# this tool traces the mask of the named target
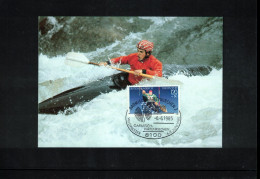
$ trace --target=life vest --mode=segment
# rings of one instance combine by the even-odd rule
[[[156,95],[154,94],[150,95],[149,93],[146,93],[142,95],[146,97],[145,103],[146,102],[158,102],[158,99]]]
[[[140,62],[137,53],[133,53],[127,56],[121,56],[116,58],[110,59],[111,63],[118,63],[125,64],[129,64],[131,68],[131,71],[138,70],[146,70],[146,74],[156,76],[162,77],[162,63],[152,55],[148,56],[150,57],[145,59],[141,61]],[[143,77],[141,76],[136,76],[133,74],[129,74],[128,81],[133,85],[137,83],[143,79]]]

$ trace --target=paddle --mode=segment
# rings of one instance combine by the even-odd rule
[[[69,52],[66,57],[66,60],[85,64],[90,64],[98,66],[101,66],[97,63],[95,63],[88,60],[90,59],[88,59],[82,54],[73,52]],[[118,70],[119,71],[127,72],[128,73],[135,74],[135,72],[128,70],[123,69],[111,66],[107,66],[107,67]],[[148,78],[154,78],[154,76],[145,74],[138,74],[141,76]]]
[[[97,63],[91,62],[86,56],[80,53],[70,52],[66,55],[66,59],[65,62],[66,63],[72,66],[80,66],[74,63],[70,63],[68,62],[73,62],[86,64],[90,64],[98,66],[101,66]],[[173,81],[171,82],[175,84],[176,85],[182,85],[183,83],[179,81],[173,80],[169,80],[165,78],[156,76],[154,76],[146,74],[138,74],[141,76],[148,78],[154,79],[158,78],[162,80],[167,80],[167,82]],[[107,67],[114,69],[132,74],[135,74],[135,72],[128,70],[123,69],[114,67],[112,66],[108,66],[107,64]]]

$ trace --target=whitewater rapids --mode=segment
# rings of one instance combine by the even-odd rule
[[[145,139],[134,135],[128,128],[125,121],[125,115],[128,107],[127,94],[127,89],[119,92],[115,91],[105,94],[100,95],[93,100],[77,107],[77,112],[70,115],[61,114],[55,115],[48,115],[38,114],[38,146],[41,147],[222,147],[222,69],[218,70],[214,69],[208,76],[194,76],[188,77],[182,74],[169,76],[169,80],[178,80],[183,83],[180,93],[180,108],[182,115],[181,125],[177,132],[167,138],[161,139]],[[66,74],[71,73],[76,74],[72,77],[69,77],[63,85],[58,89],[61,91],[53,91],[49,90],[45,87],[39,87],[39,103],[43,100],[42,96],[46,97],[52,93],[58,93],[74,86],[85,84],[98,78],[115,73],[115,71],[104,67],[97,67],[89,65],[79,68],[66,67],[63,61],[65,57],[55,57],[56,60],[52,60],[48,67],[57,69],[54,72],[60,75],[47,73],[50,69],[45,71],[41,69],[43,79],[47,75],[59,77],[66,77]],[[164,82],[153,80],[155,81],[144,81],[140,85],[170,85]],[[41,54],[39,62],[43,63],[49,58]],[[95,74],[86,73],[90,70],[95,70]]]

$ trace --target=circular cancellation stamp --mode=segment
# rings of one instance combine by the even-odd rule
[[[137,136],[149,139],[158,139],[167,137],[173,134],[177,131],[180,126],[181,122],[181,115],[179,101],[180,96],[179,89],[180,89],[178,85],[174,86],[147,86],[129,87],[128,93],[129,92],[128,96],[129,106],[125,117],[126,123],[130,131]]]

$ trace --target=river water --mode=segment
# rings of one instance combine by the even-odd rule
[[[169,80],[178,80],[182,82],[180,93],[180,107],[182,115],[181,125],[175,134],[163,139],[149,140],[133,135],[126,126],[125,115],[127,108],[127,90],[115,91],[98,96],[93,100],[77,107],[77,112],[70,115],[61,114],[55,115],[38,114],[38,147],[222,147],[222,81],[223,21],[222,17],[39,17],[39,82],[38,101],[40,102],[56,94],[118,72],[109,68],[86,65],[75,67],[65,63],[66,53],[73,51],[82,53],[93,62],[106,61],[112,58],[136,52],[136,43],[143,39],[154,42],[154,48],[153,55],[163,63],[163,73]],[[172,83],[158,80],[140,82],[143,85],[169,85]],[[56,85],[42,85],[50,80],[57,81]],[[126,64],[119,67],[130,68]]]

